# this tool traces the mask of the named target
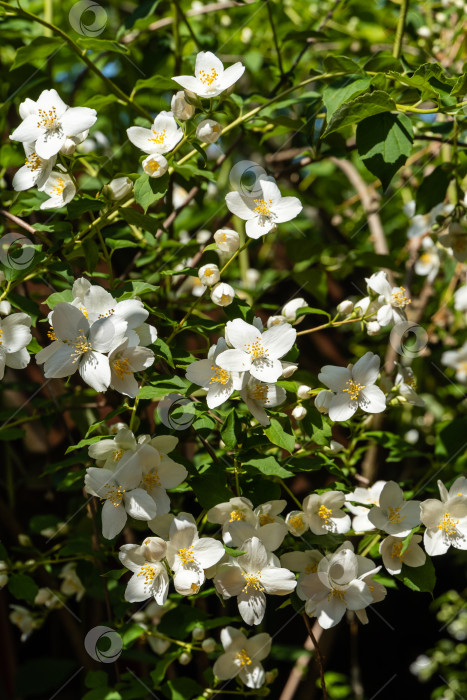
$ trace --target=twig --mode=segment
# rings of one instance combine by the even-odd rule
[[[394,44],[393,51],[393,57],[397,59],[400,57],[402,48],[402,43],[405,25],[409,2],[409,0],[401,0],[401,6]]]
[[[324,674],[324,660],[322,656],[321,651],[319,647],[318,642],[313,632],[308,616],[303,612],[302,616],[304,620],[307,630],[316,652],[319,666],[320,673],[321,685],[323,700],[327,700],[327,693]]]

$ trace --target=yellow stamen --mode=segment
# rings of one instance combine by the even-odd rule
[[[336,598],[337,600],[341,602],[345,602],[345,591],[340,590],[336,589],[333,588],[328,595],[328,601],[332,598]]]
[[[58,340],[58,339],[53,329],[53,327],[54,326],[50,325],[50,328],[47,333],[48,338],[52,341],[54,341]]]
[[[114,507],[118,507],[120,505],[126,490],[121,487],[113,484],[106,483],[104,487],[107,491],[103,500],[107,499],[107,500],[111,501]]]
[[[300,513],[300,515],[295,515],[290,517],[289,519],[289,523],[293,529],[297,530],[303,528],[304,523],[303,522],[303,517]]]
[[[265,404],[268,403],[268,386],[265,384],[256,384],[250,391],[250,397],[255,400],[264,402]]]
[[[212,67],[208,72],[203,70],[199,71],[198,79],[205,85],[210,86],[218,79],[218,75],[217,71]]]
[[[320,518],[324,520],[326,525],[327,525],[332,515],[332,510],[323,505],[321,505],[318,511],[318,514]]]
[[[274,522],[274,520],[272,516],[266,513],[259,516],[259,522],[261,526]]]
[[[454,520],[450,513],[446,512],[442,517],[437,527],[439,529],[443,531],[448,535],[452,535],[456,534],[456,526],[459,522],[459,520]]]
[[[233,510],[230,514],[230,518],[229,522],[240,521],[246,520],[245,519],[245,514],[242,512],[238,510]]]
[[[112,452],[112,461],[115,462],[119,461],[123,455],[125,451],[122,449],[117,449]]]
[[[38,113],[39,119],[37,123],[37,127],[44,127],[48,129],[55,129],[60,126],[56,112],[55,106],[51,108],[53,109],[48,110],[38,109]]]
[[[92,350],[92,346],[85,335],[84,330],[80,329],[78,332],[79,334],[74,341],[68,343],[75,349],[70,356],[75,358],[71,361],[74,364],[79,361],[80,357],[88,351]]]
[[[152,128],[151,130],[154,135],[154,137],[148,139],[148,140],[157,144],[160,145],[164,144],[164,143],[166,136],[166,129],[163,129],[163,130],[159,132]]]
[[[156,576],[157,574],[154,566],[146,562],[141,568],[137,575],[138,576],[144,576],[144,584],[151,584]]]
[[[253,360],[261,358],[263,356],[268,354],[268,351],[264,348],[260,339],[259,338],[252,343],[244,344],[245,352],[251,355]]]
[[[116,360],[112,363],[112,367],[115,373],[120,380],[124,379],[125,375],[129,375],[133,373],[129,363],[129,357],[121,358]]]
[[[32,152],[25,161],[25,166],[27,166],[31,171],[35,171],[40,169],[41,167],[41,160],[39,156],[38,156],[36,152]]]
[[[156,470],[152,470],[152,471],[148,473],[143,476],[143,480],[144,486],[148,489],[146,490],[151,490],[157,486],[161,486],[161,483],[158,474]]]
[[[161,166],[160,165],[156,160],[152,159],[146,164],[146,168],[152,173],[154,173],[159,170]]]
[[[211,370],[213,374],[209,382],[210,386],[212,384],[219,383],[223,385],[227,384],[230,378],[230,373],[226,370],[219,367],[214,364],[211,365]]]
[[[396,290],[392,292],[391,298],[391,302],[392,306],[395,306],[399,308],[404,309],[407,305],[411,303],[411,299],[408,299],[405,293],[406,291],[404,287],[401,287]]]
[[[257,206],[255,207],[253,211],[260,216],[265,217],[269,217],[271,214],[271,210],[270,208],[272,204],[272,199],[267,200],[261,199],[255,199],[254,202]]]
[[[243,572],[242,570],[242,574],[245,579],[246,583],[245,587],[242,590],[243,593],[247,593],[250,589],[250,588],[256,591],[263,591],[265,590],[260,581],[260,576],[261,572],[259,570],[256,574]]]
[[[236,654],[236,658],[240,663],[242,668],[245,666],[251,665],[252,661],[250,657],[248,655],[245,649],[242,649],[241,651]]]
[[[403,543],[401,542],[398,543],[394,543],[392,547],[391,556],[391,557],[395,557],[399,559],[400,561],[404,561],[405,553],[401,553]]]
[[[62,195],[66,185],[65,180],[61,177],[59,177],[55,179],[55,185],[51,188],[51,192],[58,196]]]
[[[404,518],[405,520],[405,516],[401,516],[400,514],[401,506],[400,507],[392,508],[393,507],[388,507],[388,514],[389,512],[388,518],[391,523],[395,523],[397,524],[401,523]]]
[[[343,392],[348,393],[352,401],[357,400],[361,392],[366,386],[355,382],[350,378],[346,383],[346,388],[343,389]]]
[[[193,547],[188,547],[190,548],[183,548],[179,550],[179,556],[183,564],[186,564],[190,562],[194,562],[197,560],[196,559],[193,552]]]

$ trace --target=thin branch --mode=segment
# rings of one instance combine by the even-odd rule
[[[304,620],[307,630],[316,652],[319,666],[321,683],[321,687],[323,696],[323,700],[327,700],[327,693],[324,674],[324,660],[317,640],[313,632],[308,616],[303,612],[302,616]]]

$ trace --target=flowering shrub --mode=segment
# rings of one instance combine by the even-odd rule
[[[462,591],[446,593],[462,575],[467,547],[466,407],[467,357],[466,75],[463,64],[463,3],[342,3],[263,2],[100,4],[91,1],[48,3],[0,3],[3,19],[2,58],[11,71],[4,78],[0,262],[0,345],[2,472],[0,579],[7,658],[2,690],[10,697],[82,697],[86,700],[124,700],[137,697],[206,698],[222,695],[294,697],[301,673],[309,666],[307,697],[374,697],[391,681],[401,689],[433,676],[445,663],[425,654],[424,634],[392,678],[386,660],[384,682],[358,652],[356,639],[379,639],[378,619],[404,635],[425,621],[399,613],[400,600],[444,594],[462,611]],[[337,687],[332,646],[350,629],[350,685]],[[463,686],[454,672],[434,684],[434,698]],[[33,650],[15,677],[15,654]],[[458,640],[463,621],[448,628]]]

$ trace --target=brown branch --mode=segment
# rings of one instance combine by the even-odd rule
[[[327,700],[327,693],[324,675],[324,660],[317,640],[315,636],[308,617],[304,612],[302,616],[304,620],[309,636],[312,642],[317,655],[320,673],[321,685],[323,700]]]

